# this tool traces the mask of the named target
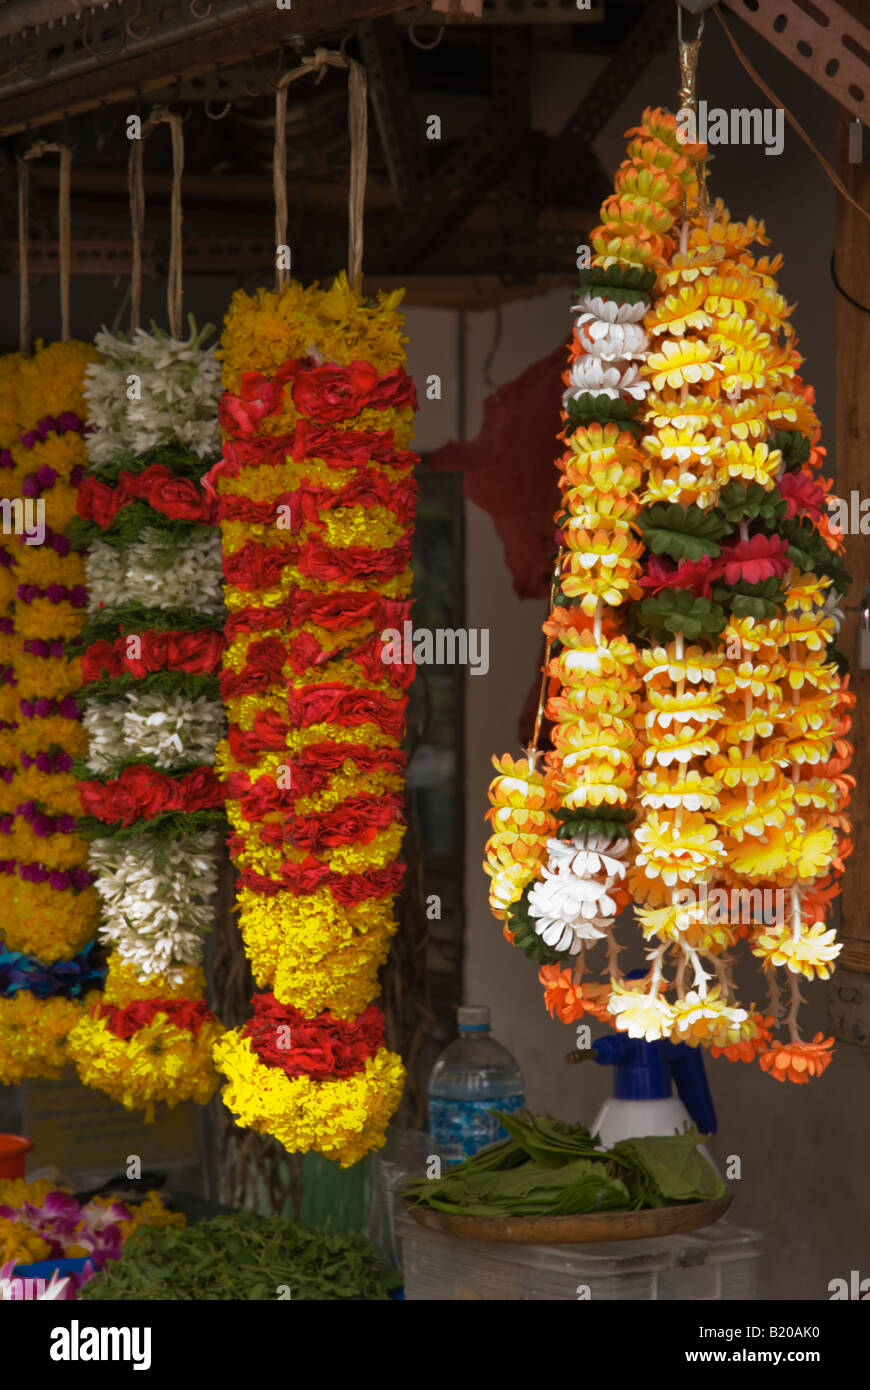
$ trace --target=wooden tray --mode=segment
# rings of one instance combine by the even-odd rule
[[[421,1206],[407,1208],[409,1214],[421,1225],[435,1231],[464,1239],[533,1244],[575,1244],[640,1239],[696,1230],[715,1222],[728,1210],[733,1198],[730,1193],[717,1200],[634,1211],[555,1216],[506,1218],[456,1215]]]

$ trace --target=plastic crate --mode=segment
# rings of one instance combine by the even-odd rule
[[[706,1301],[756,1299],[762,1234],[720,1223],[695,1233],[640,1240],[580,1245],[530,1245],[464,1240],[429,1230],[402,1213],[395,1224],[402,1248],[405,1297],[407,1301],[577,1300]]]

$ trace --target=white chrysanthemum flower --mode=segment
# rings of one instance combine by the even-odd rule
[[[574,304],[572,312],[588,315],[611,324],[639,323],[644,317],[648,309],[648,304],[642,300],[632,304],[619,302],[615,300],[602,298],[588,290]]]
[[[569,841],[548,839],[548,863],[530,890],[528,901],[529,914],[536,919],[535,930],[549,946],[576,954],[584,940],[600,939],[612,924],[617,911],[617,903],[609,893],[618,880],[624,877],[626,869],[624,859],[630,841],[597,834],[579,834]]]
[[[626,867],[624,860],[630,843],[628,837],[613,838],[596,833],[587,835],[580,834],[570,840],[548,839],[548,868],[554,872],[565,873],[571,872],[583,878],[602,873],[609,877],[611,886],[616,879],[625,877]]]
[[[625,394],[636,400],[643,400],[650,387],[649,382],[640,378],[638,365],[632,364],[622,369],[604,364],[596,358],[587,354],[580,357],[572,364],[569,374],[569,386],[563,394],[563,405],[567,406],[571,400],[585,393],[602,394],[614,400]]]
[[[645,359],[649,346],[647,336],[641,325],[636,323],[611,322],[587,312],[578,318],[576,331],[590,356],[606,361]]]
[[[86,395],[92,432],[88,438],[88,450],[92,463],[103,463],[124,448],[139,454],[159,443],[177,441],[202,457],[219,454],[221,441],[216,412],[221,391],[220,366],[212,349],[203,349],[202,342],[212,331],[210,327],[198,332],[190,315],[190,338],[178,341],[156,330],[150,333],[137,328],[130,339],[114,336],[103,328],[94,341],[104,360],[86,367]],[[128,395],[128,377],[138,377],[137,395]]]

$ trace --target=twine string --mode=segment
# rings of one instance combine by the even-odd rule
[[[785,118],[812,152],[837,190],[855,210],[870,223],[870,213],[850,193],[836,172],[785,104],[776,95],[747,58],[734,37],[717,4],[713,11],[722,27],[729,43],[742,67],[774,106],[783,110]]]
[[[19,336],[21,353],[29,353],[31,344],[31,317],[29,283],[29,258],[30,182],[30,162],[49,153],[59,153],[58,216],[58,238],[61,326],[62,341],[69,341],[70,333],[71,225],[70,205],[72,149],[63,143],[39,141],[28,149],[18,160],[18,234],[19,256]]]
[[[159,124],[166,123],[170,126],[173,165],[170,212],[170,250],[167,283],[167,314],[171,336],[181,338],[183,285],[182,270],[182,212],[181,187],[184,164],[183,123],[180,115],[162,106],[156,106],[142,126],[140,138],[131,142],[128,175],[132,241],[132,258],[130,304],[130,326],[133,331],[140,327],[142,283],[142,254],[145,214],[144,173],[144,142]]]
[[[273,182],[275,209],[276,290],[283,290],[290,277],[289,268],[278,263],[277,248],[286,245],[288,218],[286,156],[286,118],[288,85],[300,78],[314,72],[320,84],[329,66],[348,70],[348,125],[350,137],[350,170],[348,204],[348,279],[356,287],[362,275],[364,240],[364,207],[368,154],[367,131],[367,82],[365,69],[354,59],[342,53],[321,47],[282,77],[276,85],[275,132],[273,155]]]

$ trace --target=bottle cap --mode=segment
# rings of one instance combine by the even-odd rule
[[[461,1006],[458,1010],[458,1026],[461,1031],[485,1031],[490,1029],[490,1010],[488,1006]]]

